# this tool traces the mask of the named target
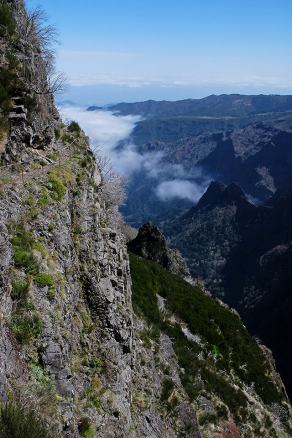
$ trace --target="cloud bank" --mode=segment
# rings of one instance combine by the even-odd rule
[[[156,195],[161,201],[166,202],[176,198],[188,200],[195,202],[202,196],[209,182],[209,178],[202,173],[201,169],[197,168],[187,172],[180,164],[172,164],[165,162],[163,152],[155,152],[140,154],[137,150],[136,146],[130,141],[130,136],[137,123],[142,119],[138,116],[121,116],[109,111],[102,110],[92,111],[88,111],[84,108],[72,106],[62,106],[59,111],[65,121],[76,120],[89,137],[93,150],[97,149],[104,157],[109,158],[114,171],[129,180],[134,172],[140,172],[142,177],[149,178],[154,181]]]

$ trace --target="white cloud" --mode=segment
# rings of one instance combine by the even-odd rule
[[[134,172],[142,171],[144,175],[157,181],[156,194],[161,201],[168,201],[174,198],[186,199],[196,202],[203,194],[209,181],[208,177],[202,173],[201,168],[195,168],[190,171],[186,171],[181,164],[171,164],[166,162],[163,152],[150,152],[143,154],[138,153],[135,146],[129,138],[135,126],[141,119],[139,116],[120,116],[109,111],[100,110],[94,111],[88,111],[84,108],[69,106],[64,106],[60,108],[60,112],[65,120],[74,120],[78,122],[90,139],[93,149],[98,148],[103,156],[110,158],[112,166],[115,172],[129,179]],[[117,147],[121,141],[123,147]]]
[[[74,120],[78,122],[82,128],[90,138],[91,142],[94,147],[99,146],[105,155],[110,155],[114,153],[114,150],[118,143],[122,140],[129,137],[136,124],[141,118],[138,116],[119,116],[109,111],[87,111],[83,108],[70,106],[60,107],[61,114],[65,120]]]
[[[177,179],[165,181],[159,184],[156,190],[157,196],[163,201],[168,201],[175,198],[183,199],[187,199],[193,202],[196,203],[203,194],[205,190],[205,186],[194,183],[187,180]]]

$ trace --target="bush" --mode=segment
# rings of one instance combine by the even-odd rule
[[[74,121],[72,121],[68,126],[68,131],[71,133],[77,133],[75,134],[79,135],[81,131],[81,129],[78,123]]]
[[[93,438],[95,434],[96,430],[96,429],[89,418],[85,417],[81,418],[78,425],[78,429],[81,436],[85,438]]]
[[[12,282],[12,287],[11,296],[13,300],[26,300],[28,296],[29,286],[29,282],[25,279],[26,280],[20,279],[14,279]]]
[[[168,400],[171,395],[174,388],[174,384],[172,380],[168,378],[165,378],[162,383],[161,401],[166,402],[164,401],[168,401]]]
[[[12,318],[12,331],[14,335],[19,342],[23,344],[27,344],[33,339],[39,336],[41,332],[43,327],[43,323],[39,316],[33,311],[25,312],[25,310],[22,310],[15,313]]]
[[[14,34],[15,30],[15,22],[13,18],[12,12],[10,8],[5,1],[1,0],[0,3],[0,36],[10,35],[10,36]]]
[[[39,286],[44,287],[48,286],[49,287],[53,287],[55,282],[54,279],[54,277],[50,274],[42,273],[40,273],[35,276],[35,281]]]
[[[13,403],[7,403],[0,406],[0,438],[53,438],[51,434],[47,430],[35,416],[34,412],[31,410],[24,409],[17,405]]]
[[[31,234],[24,229],[23,226],[19,226],[16,233],[11,240],[13,251],[13,255],[16,268],[17,267],[23,268],[27,273],[32,274],[36,274],[39,268],[37,260],[33,254],[32,250],[34,241]]]
[[[50,201],[50,197],[48,192],[47,191],[43,191],[40,196],[38,202],[38,203],[40,206],[44,206],[48,204]]]
[[[66,187],[61,180],[55,176],[51,174],[49,176],[49,182],[51,183],[51,187],[52,197],[56,200],[61,201],[66,193],[67,189]]]

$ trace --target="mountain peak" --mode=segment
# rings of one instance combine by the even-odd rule
[[[156,226],[149,222],[143,225],[139,230],[137,237],[135,239],[128,243],[128,249],[135,254],[146,259],[154,261],[161,265],[164,268],[171,272],[181,276],[186,279],[191,277],[185,262],[179,251],[169,248],[164,236]]]
[[[234,204],[238,205],[243,203],[247,204],[248,202],[244,193],[238,185],[234,183],[229,184],[228,186],[221,182],[217,181],[212,181],[207,190],[200,200],[195,208],[196,210],[218,206],[228,205],[232,205]]]

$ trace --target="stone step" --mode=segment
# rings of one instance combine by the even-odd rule
[[[23,106],[25,105],[15,105],[14,107],[13,105],[12,111],[13,113],[20,114],[27,114],[27,109]]]
[[[27,119],[26,114],[24,113],[16,114],[18,113],[11,112],[8,117],[11,120],[22,120],[26,121]]]

